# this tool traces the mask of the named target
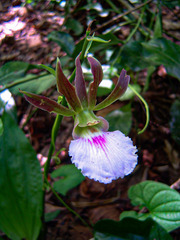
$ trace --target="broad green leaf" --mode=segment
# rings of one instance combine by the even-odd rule
[[[3,133],[3,123],[1,117],[0,120],[0,137]]]
[[[56,170],[51,174],[51,177],[54,178],[60,177],[60,179],[54,182],[53,186],[55,190],[59,193],[63,195],[67,195],[65,194],[71,189],[79,185],[85,178],[82,174],[80,170],[79,170],[72,164],[73,165],[69,164],[71,165],[66,165],[62,166]]]
[[[13,82],[16,83],[14,82],[18,81],[16,82],[25,81],[27,82],[20,83],[17,85],[13,87],[9,88],[9,89],[12,93],[16,95],[19,94],[19,89],[29,92],[37,94],[41,94],[44,91],[48,89],[52,86],[56,84],[56,80],[54,76],[52,74],[42,75],[43,76],[39,75],[29,74],[27,76],[22,79],[19,79]]]
[[[180,100],[177,100],[172,104],[170,112],[171,117],[170,124],[170,131],[172,135],[172,136],[176,142],[180,144]]]
[[[177,6],[180,6],[180,0],[163,0],[161,1],[163,5],[167,6],[169,8],[173,8]]]
[[[43,185],[41,172],[39,163],[36,157],[36,154],[26,137],[12,118],[4,111],[2,118],[4,129],[3,133],[0,137],[0,190],[0,228],[10,239],[17,240],[23,239],[32,240],[36,240],[40,230],[41,225],[42,205],[42,200],[43,196],[42,191]]]
[[[54,31],[52,32],[48,35],[48,39],[55,42],[59,45],[61,46],[62,50],[68,54],[70,56],[71,56],[74,50],[74,46],[75,46],[73,38],[67,33],[65,32],[58,31]]]
[[[122,67],[126,69],[128,67],[135,71],[138,71],[143,69],[149,67],[149,60],[145,58],[143,50],[143,46],[142,46],[141,42],[137,41],[134,41],[130,42],[124,46],[119,60],[120,60],[121,69]],[[117,53],[117,50],[116,51]]]
[[[72,18],[68,18],[66,22],[65,21],[65,25],[67,28],[68,29],[72,30],[74,32],[76,36],[80,35],[83,31],[83,27],[81,23],[78,21]]]
[[[129,217],[134,218],[140,220],[144,220],[148,218],[149,216],[149,214],[147,213],[139,213],[135,211],[131,210],[133,211],[123,211],[120,215],[120,220],[125,219],[123,218]]]
[[[51,221],[59,215],[60,211],[58,208],[57,210],[47,213],[45,213],[45,222],[47,222]]]
[[[12,82],[19,78],[24,77],[24,76],[29,69],[35,68],[39,65],[33,65],[26,62],[16,61],[12,61],[3,65],[0,69],[0,85],[4,85],[10,82]]]
[[[13,81],[19,78],[24,76],[28,68],[29,64],[29,63],[17,61],[12,61],[14,62],[9,62],[3,65],[0,69],[0,84],[3,85]]]
[[[154,221],[153,220],[149,218],[144,221],[141,221],[137,219],[128,217],[120,221],[106,220],[102,220],[98,222],[94,225],[94,229],[95,233],[94,235],[96,240],[150,240],[155,239],[172,240],[172,239],[168,233]]]
[[[137,71],[141,70],[150,66],[157,66],[164,65],[165,68],[168,74],[180,80],[180,46],[164,38],[157,38],[159,39],[155,39],[148,41],[150,42],[141,42],[136,41],[130,42],[123,47],[122,53],[119,59],[120,61],[120,66],[125,68],[130,67],[132,70]]]
[[[131,200],[133,205],[140,205],[140,207],[146,207],[149,211],[149,216],[151,217],[157,222],[165,229],[169,232],[179,227],[180,227],[180,195],[177,191],[172,189],[168,186],[164,184],[156,182],[150,181],[147,181],[140,183],[133,186],[129,189],[128,193],[129,197]]]
[[[105,117],[106,119],[109,123],[109,130],[112,131],[119,130],[125,134],[126,135],[128,135],[130,131],[132,123],[132,120],[131,105],[129,104],[125,106],[118,110],[113,111],[110,113]]]
[[[180,80],[180,46],[164,38],[160,38],[158,39],[154,39],[150,41],[147,43],[142,43],[142,45],[144,49],[144,55],[146,60],[152,65],[157,65],[155,66],[161,65],[163,64],[168,74],[175,77]]]

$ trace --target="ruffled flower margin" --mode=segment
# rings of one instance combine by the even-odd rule
[[[137,163],[137,150],[135,146],[133,146],[132,140],[119,131],[110,132],[106,132],[102,131],[93,133],[89,130],[89,134],[84,137],[79,138],[71,141],[69,148],[69,154],[72,158],[72,162],[76,165],[77,168],[81,169],[82,174],[90,178],[105,184],[109,183],[119,178],[122,178],[126,175],[130,174],[134,169]]]

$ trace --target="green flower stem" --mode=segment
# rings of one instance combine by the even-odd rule
[[[45,164],[44,169],[44,186],[49,185],[48,180],[48,175],[50,164],[51,159],[55,149],[55,143],[58,132],[63,116],[59,115],[57,115],[52,128],[51,135],[51,142],[48,155],[48,158]],[[85,225],[89,227],[89,225],[73,210],[62,200],[52,187],[51,188],[52,191],[55,195],[65,207],[82,221]],[[84,60],[84,55],[86,51],[87,45],[88,47],[88,42],[87,37],[89,36],[90,32],[90,26],[87,30],[86,35],[83,46],[80,58],[81,62]],[[43,210],[43,215],[42,217],[43,221],[43,225],[39,236],[39,240],[41,240],[43,239],[45,234],[44,217],[44,209]],[[71,82],[74,80],[76,72],[76,68],[75,68],[69,80]],[[67,106],[67,102],[64,96],[63,97],[61,103],[63,106]],[[44,188],[43,205],[43,209],[44,207],[45,199],[45,190]]]
[[[47,185],[51,190],[56,197],[60,202],[60,203],[66,207],[66,209],[67,209],[77,217],[81,220],[80,221],[92,231],[92,230],[88,223],[82,218],[81,217],[80,215],[67,205],[64,201],[57,193],[48,181],[46,178],[46,183]]]
[[[143,97],[133,88],[131,84],[128,85],[128,86],[138,97],[143,103],[145,107],[146,111],[146,122],[144,128],[138,132],[138,134],[142,134],[146,129],[149,123],[149,108],[147,103]]]

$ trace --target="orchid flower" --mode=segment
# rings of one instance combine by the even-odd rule
[[[103,101],[96,105],[97,90],[99,85],[103,78],[103,73],[101,65],[94,57],[87,57],[93,76],[93,81],[90,83],[88,92],[86,91],[86,87],[80,61],[80,54],[76,59],[76,67],[75,84],[70,83],[64,74],[59,60],[57,60],[56,75],[58,91],[64,95],[69,105],[69,108],[62,105],[48,98],[23,91],[21,91],[25,96],[26,100],[35,106],[46,111],[66,116],[74,116],[74,127],[72,135],[73,139],[70,144],[69,149],[69,154],[73,163],[80,169],[83,175],[100,182],[106,184],[112,181],[130,174],[134,169],[137,163],[137,150],[132,141],[129,137],[126,137],[121,131],[108,132],[109,123],[104,118],[96,116],[93,111],[96,111],[104,108],[110,105],[118,99],[127,89],[130,79],[125,70],[123,69],[115,87],[109,96]]]

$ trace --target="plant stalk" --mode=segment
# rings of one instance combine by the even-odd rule
[[[59,115],[57,115],[54,122],[52,129],[51,136],[51,142],[48,155],[48,158],[45,164],[44,169],[44,186],[48,185],[51,189],[52,191],[59,200],[65,207],[82,221],[84,225],[89,227],[90,228],[88,224],[81,218],[79,214],[78,214],[65,203],[56,192],[52,187],[48,181],[48,175],[51,159],[54,153],[55,149],[55,143],[58,132],[63,116]],[[45,196],[45,192],[46,188],[45,187],[43,194],[43,217],[42,215],[43,221],[43,225],[39,236],[39,240],[45,239],[45,227],[44,214]],[[87,46],[89,42],[88,42],[87,38],[90,34],[90,26],[89,26],[86,32],[86,35],[82,49],[82,50],[80,58],[81,62],[84,60],[84,55],[86,51]],[[75,68],[69,80],[71,82],[74,80],[76,72],[76,68]],[[61,103],[63,106],[67,106],[67,103],[65,98],[64,95]]]

